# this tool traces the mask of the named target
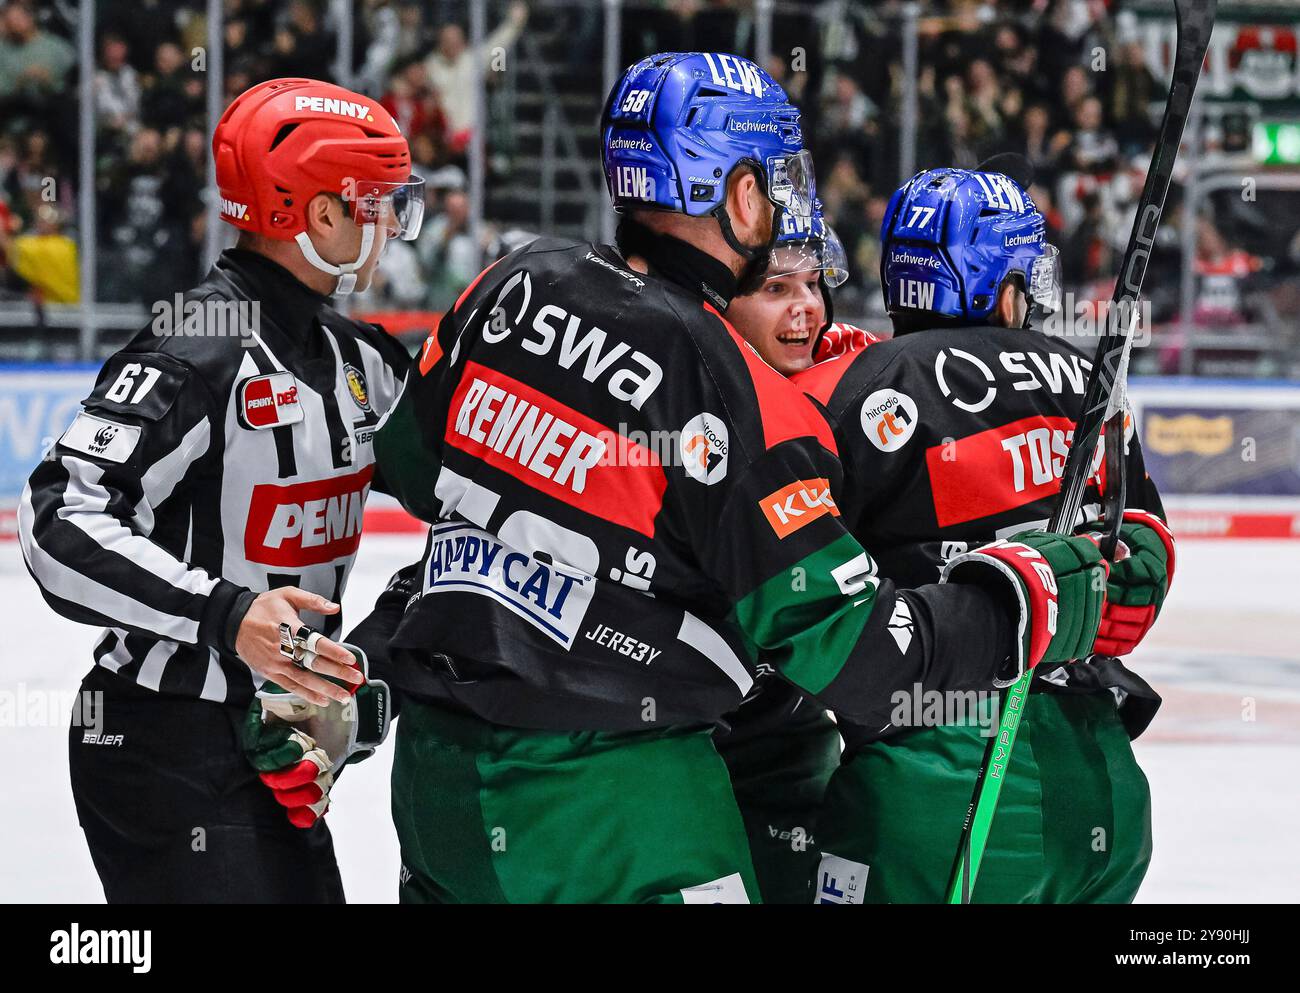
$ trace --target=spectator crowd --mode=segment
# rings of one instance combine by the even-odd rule
[[[995,152],[1022,152],[1037,168],[1034,195],[1062,252],[1066,283],[1084,296],[1106,298],[1152,149],[1165,87],[1150,73],[1124,0],[931,0],[920,5],[916,169],[947,164],[972,167]],[[193,280],[203,253],[208,142],[204,4],[190,0],[136,0],[100,5],[96,36],[98,299],[111,301],[150,299]],[[489,226],[480,245],[472,241],[465,165],[477,90],[466,0],[353,0],[352,85],[383,103],[410,137],[416,172],[427,180],[426,228],[415,244],[394,244],[363,307],[437,310],[446,307],[500,241]],[[854,273],[837,311],[880,316],[878,231],[889,195],[897,185],[902,114],[902,0],[779,3],[773,17],[770,69],[801,107],[818,170],[820,196],[850,255]],[[74,4],[0,0],[0,292],[33,294],[52,302],[76,300],[76,246],[66,233],[76,214],[76,81]],[[224,0],[223,92],[227,100],[259,80],[286,75],[334,78],[340,53],[327,0]],[[621,15],[624,63],[652,50],[754,50],[754,4],[748,0],[628,0]],[[493,2],[483,58],[516,45],[530,18],[560,26],[568,69],[599,91],[601,3],[528,4]],[[1243,315],[1263,263],[1207,219],[1198,223],[1196,269],[1218,301],[1197,313],[1220,313],[1226,299]],[[1178,257],[1165,251],[1166,272],[1153,272],[1159,285],[1177,285]],[[1156,297],[1167,319],[1177,302]],[[1165,216],[1177,224],[1175,201]]]

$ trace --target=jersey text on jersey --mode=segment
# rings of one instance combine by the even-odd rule
[[[1059,488],[1060,479],[1073,437],[1074,421],[1065,417],[1032,416],[927,449],[926,459],[932,485],[936,521],[942,528],[996,515],[1054,495]],[[1097,460],[1104,452],[1099,448]]]
[[[451,402],[446,431],[446,443],[509,474],[536,489],[585,512],[652,536],[667,482],[658,454],[528,385],[470,360]]]

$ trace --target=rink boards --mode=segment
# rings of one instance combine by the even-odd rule
[[[1182,537],[1249,538],[1300,538],[1300,383],[1164,378],[1135,378],[1129,387],[1149,471],[1161,488],[1175,533]],[[13,536],[15,508],[31,469],[74,418],[80,401],[92,389],[97,369],[92,366],[0,366],[0,538]],[[375,496],[366,512],[366,529],[372,532],[388,533],[418,530],[421,526],[386,497]]]

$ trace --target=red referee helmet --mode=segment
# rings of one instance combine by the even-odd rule
[[[294,239],[311,265],[340,278],[336,292],[349,293],[373,244],[376,224],[384,224],[406,241],[416,238],[423,216],[423,180],[412,176],[409,145],[391,115],[376,101],[333,84],[308,79],[286,78],[259,83],[236,98],[226,110],[213,133],[213,149],[222,218],[237,228],[281,240]],[[306,205],[320,193],[337,196],[363,231],[361,253],[355,262],[335,266],[320,257],[307,234]]]

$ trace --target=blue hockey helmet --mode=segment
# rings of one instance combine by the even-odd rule
[[[881,280],[889,313],[924,311],[975,324],[987,318],[993,310],[1000,287],[1007,277],[1019,273],[1023,289],[1033,304],[1049,312],[1059,311],[1061,294],[1059,252],[1046,241],[1046,221],[1027,191],[1015,180],[1001,173],[942,168],[919,172],[891,197],[882,226]]]
[[[820,272],[828,288],[835,288],[847,281],[849,275],[847,255],[837,235],[824,217],[821,200],[815,200],[812,216],[787,213],[783,214],[772,261],[767,272],[768,278],[805,272]]]
[[[725,207],[727,178],[739,164],[754,168],[770,201],[784,212],[808,217],[812,211],[814,184],[811,156],[803,147],[799,112],[768,73],[750,60],[724,53],[661,53],[643,59],[627,69],[608,97],[601,119],[602,164],[614,209],[658,209],[696,216],[716,215],[730,244],[736,249]]]

